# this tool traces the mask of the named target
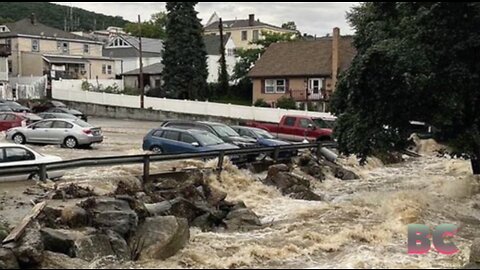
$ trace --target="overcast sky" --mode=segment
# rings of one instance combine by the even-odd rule
[[[295,21],[298,30],[311,34],[321,36],[332,32],[332,28],[337,26],[340,27],[342,34],[352,34],[353,31],[346,21],[345,16],[347,11],[353,6],[358,5],[358,2],[319,2],[317,3],[307,2],[221,2],[201,2],[196,7],[202,22],[205,24],[214,11],[224,20],[235,19],[247,19],[249,14],[255,14],[255,18],[264,22],[280,26],[284,22],[291,21]],[[149,19],[151,14],[161,11],[165,11],[165,2],[120,2],[116,3],[108,2],[53,2],[58,4],[77,7],[96,12],[116,16],[122,16],[125,20],[136,21],[139,13],[143,21]]]

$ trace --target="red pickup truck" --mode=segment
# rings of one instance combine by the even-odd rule
[[[302,141],[306,139],[311,142],[322,141],[329,141],[333,140],[332,135],[333,119],[325,119],[316,117],[304,116],[284,115],[279,124],[251,121],[244,123],[247,126],[259,128],[266,130],[282,139],[294,141]]]

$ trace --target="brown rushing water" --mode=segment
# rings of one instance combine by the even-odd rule
[[[242,200],[260,216],[263,223],[268,224],[267,228],[255,231],[230,233],[224,232],[203,232],[192,227],[190,242],[184,249],[165,261],[153,261],[117,264],[98,261],[81,267],[162,268],[309,268],[445,268],[461,267],[467,262],[470,244],[475,237],[479,237],[479,225],[480,211],[477,203],[480,197],[478,179],[472,177],[468,161],[425,156],[391,166],[383,166],[378,160],[370,160],[365,167],[359,167],[354,159],[343,159],[342,163],[360,175],[362,179],[351,181],[342,181],[329,176],[323,183],[315,182],[315,190],[327,199],[322,202],[312,202],[292,199],[281,195],[277,189],[263,185],[258,180],[266,175],[254,175],[229,165],[219,180],[212,176],[211,184],[227,192],[229,200]],[[92,119],[92,123],[101,124],[106,134],[105,143],[90,150],[70,150],[52,146],[33,146],[43,153],[60,155],[65,158],[119,154],[142,154],[141,141],[145,133],[158,123],[99,119]],[[407,227],[409,223],[427,224],[432,227],[445,223],[452,223],[460,226],[459,234],[452,239],[461,251],[453,256],[442,255],[433,250],[428,255],[407,255]],[[108,168],[88,168],[68,172],[64,179],[78,181],[135,178],[141,171],[141,166],[117,166]],[[156,170],[166,170],[173,166],[182,166],[181,163],[154,164]],[[205,166],[200,162],[191,161],[190,166]],[[105,190],[109,189],[107,180]],[[207,166],[215,165],[211,161]],[[6,186],[0,186],[5,192]]]

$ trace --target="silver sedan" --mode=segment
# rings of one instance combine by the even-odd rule
[[[37,122],[26,127],[19,127],[10,129],[6,133],[6,138],[18,144],[33,143],[56,144],[60,144],[68,148],[75,148],[79,146],[88,146],[94,143],[101,143],[103,140],[103,135],[101,129],[93,126],[79,119],[50,119]]]

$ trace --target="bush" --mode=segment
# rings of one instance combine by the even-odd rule
[[[296,103],[294,99],[290,97],[280,97],[277,101],[277,106],[278,108],[289,109],[297,109]]]
[[[262,99],[260,98],[261,99],[257,99],[254,104],[255,107],[271,107],[270,104],[269,104]]]

